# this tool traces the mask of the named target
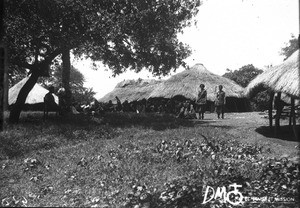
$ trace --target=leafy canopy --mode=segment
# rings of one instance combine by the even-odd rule
[[[280,54],[284,56],[285,58],[285,60],[290,56],[297,50],[299,49],[299,45],[298,40],[292,33],[291,38],[288,43],[285,44],[285,47],[282,48]]]
[[[27,69],[42,76],[47,74],[49,64],[64,50],[72,50],[77,57],[83,55],[97,61],[101,61],[117,74],[124,72],[128,68],[138,72],[145,67],[155,75],[166,75],[171,69],[175,69],[181,65],[185,65],[184,60],[191,52],[188,46],[178,41],[177,33],[182,32],[183,28],[190,25],[194,22],[192,17],[196,15],[200,4],[200,0],[155,0],[103,0],[99,1],[91,0],[31,0],[25,1],[11,0],[6,2],[5,24],[6,30],[5,40],[10,52],[10,64]]]
[[[85,80],[84,76],[79,70],[72,66],[71,65],[70,74],[70,86],[72,93],[72,102],[79,103],[88,103],[93,102],[95,93],[92,88],[88,88],[84,87],[84,84]],[[58,64],[51,68],[51,77],[49,78],[41,78],[39,82],[45,87],[47,88],[52,85],[55,89],[59,89],[62,85],[62,74],[63,68],[61,64]]]
[[[228,72],[227,72],[222,76],[228,78],[234,81],[238,84],[242,86],[242,87],[246,87],[250,82],[252,80],[259,74],[260,74],[264,71],[255,67],[251,64],[247,64],[249,65],[242,66],[239,70],[234,70],[234,71],[227,69]]]

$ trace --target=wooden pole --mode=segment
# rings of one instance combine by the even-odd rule
[[[269,123],[270,131],[272,131],[273,121],[272,115],[273,105],[274,92],[272,91],[270,92],[269,107],[269,112],[268,110],[269,118]]]
[[[277,138],[280,127],[280,123],[281,109],[282,109],[281,106],[281,101],[280,103],[281,97],[281,92],[278,92],[276,97],[275,99],[276,111],[275,126],[275,135]]]
[[[293,114],[292,113],[292,108],[290,109],[289,118],[289,127],[291,127],[292,123],[292,118]],[[293,98],[291,98],[291,105],[292,107]]]
[[[293,130],[296,140],[299,141],[299,135],[298,130],[296,126],[296,121],[295,106],[295,102],[294,98],[291,98],[291,112],[293,123]]]

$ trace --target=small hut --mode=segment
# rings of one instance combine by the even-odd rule
[[[299,138],[298,134],[298,130],[296,130],[295,107],[295,99],[300,99],[300,79],[299,58],[299,49],[290,56],[290,57],[278,65],[268,69],[251,81],[247,87],[245,92],[248,96],[252,94],[259,86],[265,86],[269,87],[272,91],[270,92],[269,111],[269,119],[270,127],[272,127],[272,113],[274,94],[277,93],[277,99],[280,101],[282,93],[287,94],[291,99],[291,108],[290,117],[293,121],[294,130],[295,136]],[[281,112],[276,112],[275,129],[275,133],[276,135],[279,127],[279,121]]]
[[[209,102],[209,106],[207,106],[209,110],[213,110],[218,85],[223,85],[223,89],[226,94],[226,111],[246,111],[247,107],[246,101],[243,95],[244,88],[243,88],[230,79],[214,74],[209,71],[201,64],[196,64],[190,69],[184,71],[180,73],[174,75],[167,80],[159,84],[152,92],[148,98],[157,98],[161,97],[170,99],[172,98],[176,99],[181,97],[187,99],[195,101],[198,95],[199,87],[200,84],[203,83],[207,92],[207,98]]]
[[[48,90],[43,87],[39,84],[35,84],[33,88],[29,93],[26,99],[25,104],[25,109],[23,110],[43,110],[44,97],[48,92]],[[8,102],[9,106],[13,105],[16,101],[19,93],[24,84],[26,83],[29,78],[30,77],[26,77],[9,89]],[[53,95],[55,99],[55,101],[58,105],[58,97],[55,95]]]
[[[126,100],[129,102],[135,101],[139,101],[145,99],[147,99],[150,94],[153,90],[161,81],[152,79],[138,79],[136,80],[125,80],[117,84],[113,91],[108,93],[103,97],[98,100],[101,102],[107,102],[110,100],[114,103],[116,103],[116,96],[119,98],[122,103]]]

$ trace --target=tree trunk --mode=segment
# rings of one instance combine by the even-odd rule
[[[276,106],[276,111],[275,126],[275,135],[277,138],[278,134],[279,130],[280,132],[280,118],[282,109],[281,106],[281,92],[278,92],[276,98],[275,97],[275,101],[277,108]]]
[[[6,76],[5,77],[6,69],[5,71],[6,67],[5,60],[6,55],[5,51],[6,52],[4,47],[0,47],[0,84],[1,82],[0,89],[0,115],[0,131],[4,130],[3,129],[4,119],[4,113],[6,102],[6,95],[7,89],[5,84],[5,80]]]
[[[274,93],[273,90],[270,94],[269,107],[269,112],[268,110],[269,118],[269,126],[271,131],[272,131],[273,121],[273,117],[272,113],[273,109],[273,103]]]
[[[292,106],[289,114],[289,127],[291,127],[292,123]],[[291,100],[291,107],[293,102],[293,97]]]
[[[9,116],[9,122],[12,123],[18,123],[20,115],[21,112],[25,103],[27,97],[29,93],[32,89],[36,83],[38,79],[39,75],[36,73],[32,73],[28,80],[21,89],[19,93],[15,104],[14,104]]]
[[[293,130],[296,140],[299,141],[300,137],[299,139],[299,134],[296,124],[297,126],[296,121],[295,106],[295,100],[292,96],[291,101],[291,114],[293,126]]]
[[[72,97],[71,93],[70,84],[70,72],[71,68],[70,57],[70,51],[67,49],[62,52],[63,69],[62,74],[62,84],[65,89],[66,94],[65,92],[66,109],[69,113],[70,110],[71,102],[71,97]]]

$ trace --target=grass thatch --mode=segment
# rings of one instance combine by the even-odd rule
[[[219,85],[223,85],[223,89],[225,92],[227,97],[236,97],[238,98],[243,97],[243,88],[237,84],[233,81],[224,77],[216,75],[210,72],[201,64],[197,64],[190,69],[191,70],[186,70],[173,76],[164,82],[163,82],[156,87],[150,95],[149,98],[159,97],[170,98],[177,96],[183,96],[189,99],[195,100],[197,97],[199,89],[199,85],[202,83],[204,84],[207,91],[207,99],[211,101],[215,101],[216,91],[216,87]]]
[[[48,92],[48,90],[38,84],[35,84],[33,88],[29,93],[26,99],[25,104],[32,104],[43,103],[44,101],[44,97]],[[9,89],[9,91],[8,104],[11,105],[15,103],[16,101],[21,88],[22,88],[29,78],[30,77],[26,77],[18,83]],[[58,97],[55,95],[54,94],[55,101],[58,105]]]
[[[289,58],[282,63],[265,71],[250,82],[246,89],[245,94],[249,95],[258,87],[262,84],[271,88],[276,92],[282,92],[295,97],[300,98],[300,82],[299,59],[299,50],[295,51]]]
[[[139,79],[137,80],[125,80],[117,84],[114,90],[111,92],[107,94],[98,101],[103,102],[107,102],[111,99],[113,102],[117,102],[116,101],[115,97],[118,96],[122,103],[126,100],[129,102],[141,100],[145,98],[146,100],[150,94],[153,90],[161,81],[151,79],[147,80]]]

